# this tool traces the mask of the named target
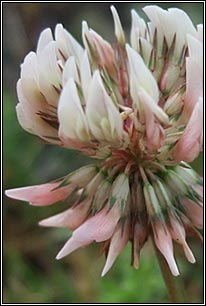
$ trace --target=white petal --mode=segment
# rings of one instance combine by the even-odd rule
[[[184,101],[184,106],[183,115],[186,119],[187,122],[189,119],[196,104],[198,100],[203,94],[203,77],[200,69],[197,63],[194,59],[189,57],[190,58],[186,58],[186,91]]]
[[[36,51],[37,55],[52,41],[53,41],[53,36],[50,28],[46,28],[48,29],[43,30],[40,35],[38,42],[37,49]]]
[[[57,43],[57,47],[62,53],[66,59],[70,56],[75,56],[78,62],[79,63],[83,54],[83,49],[82,47],[74,38],[69,32],[65,30],[61,24],[57,24],[56,28],[55,29],[55,38]]]
[[[203,44],[198,40],[191,35],[187,35],[187,39],[189,51],[189,57],[191,57],[198,65],[200,69],[201,73],[203,73]]]
[[[43,136],[58,137],[57,130],[52,127],[49,125],[36,114],[37,110],[34,103],[34,105],[28,102],[31,102],[25,98],[24,93],[22,89],[21,82],[23,80],[19,80],[17,84],[17,90],[18,96],[20,103],[18,103],[16,107],[17,117],[19,122],[23,129],[24,129],[30,133],[37,135],[42,138],[49,140]]]
[[[89,30],[89,29],[88,25],[86,21],[83,21],[82,24],[82,39],[85,47],[89,55],[90,53],[90,48],[89,44],[90,44],[92,48],[93,46],[93,45],[91,37]]]
[[[80,64],[80,75],[82,88],[85,99],[85,101],[87,101],[89,89],[92,77],[90,64],[89,61],[88,55],[86,49],[85,51]]]
[[[37,62],[37,57],[35,52],[30,52],[25,58],[23,63],[21,65],[21,78],[30,78],[34,80],[34,82],[38,82],[39,76]]]
[[[155,79],[150,70],[148,69],[140,55],[133,49],[127,44],[126,49],[128,57],[129,64],[129,68],[130,86],[131,94],[133,99],[133,103],[138,105],[139,98],[138,97],[138,91],[140,86],[143,87],[146,92],[154,99],[155,103],[157,103],[159,99],[159,92],[157,84]]]
[[[131,11],[132,19],[132,24],[130,38],[131,42],[131,46],[136,50],[139,51],[139,39],[140,37],[145,38],[145,37],[147,34],[147,29],[145,21],[141,18],[140,17],[135,10],[133,10]]]
[[[111,6],[111,10],[113,17],[115,29],[115,35],[118,41],[121,45],[124,45],[125,43],[125,37],[124,33],[120,20],[119,16],[114,6]]]
[[[77,69],[77,66],[75,61],[75,57],[73,56],[71,56],[66,62],[66,63],[63,70],[63,86],[65,86],[67,82],[70,78],[73,78],[78,84],[79,82],[79,77]]]
[[[197,38],[199,41],[203,43],[203,26],[204,25],[200,24],[198,25],[197,26]]]
[[[69,79],[68,83],[67,83],[62,92],[59,103],[58,112],[58,116],[60,124],[61,130],[62,130],[64,135],[71,138],[76,139],[76,138],[83,141],[87,141],[89,138],[87,125],[86,120],[81,104],[80,99],[78,95],[77,89],[73,79]]]
[[[175,8],[171,8],[167,10],[164,10],[157,6],[153,5],[151,6],[147,6],[143,9],[151,21],[154,27],[157,28],[157,33],[162,32],[170,48],[175,34],[176,36],[175,55],[177,59],[178,59],[182,51],[183,46],[186,42],[186,34],[190,33],[195,36],[196,35],[196,31],[190,19],[187,14],[183,11],[179,9]],[[162,44],[161,40],[164,38],[159,36],[158,39],[158,43]]]
[[[61,80],[61,71],[59,67],[57,62],[56,49],[56,43],[52,40],[40,53],[38,57],[38,66],[40,82],[39,83],[40,89],[46,98],[49,104],[51,104],[55,106],[57,106],[58,101],[59,97],[59,93],[56,91],[59,90],[60,90]],[[56,90],[55,87],[56,87],[58,89]]]
[[[122,125],[122,121],[119,112],[114,105],[113,101],[111,99],[108,95],[102,83],[100,75],[98,71],[96,71],[93,76],[89,92],[86,108],[86,113],[91,131],[95,138],[99,140],[103,140],[112,141],[119,140],[122,136],[123,130]]]
[[[144,89],[145,88],[140,87],[139,90],[139,95],[140,99],[142,102],[147,104],[147,105],[155,115],[161,123],[165,124],[165,125],[169,124],[169,118],[162,108],[158,106],[152,98]]]
[[[151,21],[152,22],[148,22],[148,26],[150,35],[150,39],[151,43],[153,43],[153,39],[156,31],[156,32],[157,38],[156,36],[157,44],[157,50],[156,50],[158,54],[161,54],[163,43],[164,32],[162,28],[161,22],[159,18],[158,13],[161,12],[163,13],[163,10],[159,7],[152,5],[151,6],[147,6],[143,8],[143,10],[149,18]]]

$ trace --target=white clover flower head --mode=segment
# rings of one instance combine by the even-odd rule
[[[165,10],[153,5],[143,9],[150,21],[146,22],[132,9],[131,39],[128,43],[116,9],[112,5],[111,9],[114,19],[115,41],[112,46],[83,21],[82,28],[83,48],[60,24],[56,25],[54,38],[50,29],[44,30],[40,36],[36,52],[30,52],[25,58],[21,68],[21,75],[17,85],[17,92],[19,100],[17,107],[18,120],[24,129],[55,145],[59,145],[69,149],[76,149],[95,159],[94,164],[83,167],[57,181],[35,186],[7,190],[6,195],[39,206],[49,205],[59,201],[66,201],[69,206],[66,211],[41,221],[39,224],[43,226],[66,227],[73,230],[73,234],[58,254],[57,260],[94,241],[101,243],[107,255],[106,263],[101,275],[105,275],[128,242],[132,243],[132,262],[134,267],[138,269],[140,252],[150,234],[153,238],[156,245],[165,258],[173,275],[180,275],[174,256],[173,242],[179,243],[183,248],[186,257],[192,264],[196,260],[186,241],[187,230],[197,235],[197,229],[202,228],[202,178],[187,164],[198,156],[202,148],[203,104],[203,82],[202,69],[203,65],[202,24],[195,28],[187,14],[181,10],[173,8]]]

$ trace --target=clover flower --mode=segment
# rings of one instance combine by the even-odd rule
[[[56,181],[41,185],[7,190],[6,194],[11,198],[27,201],[36,206],[47,206],[59,201],[68,202],[68,210],[39,222],[41,226],[66,227],[73,230],[73,234],[58,254],[57,259],[64,257],[80,247],[88,245],[94,241],[100,242],[107,258],[102,274],[105,275],[129,241],[132,245],[132,264],[137,269],[139,265],[139,254],[149,236],[152,236],[157,247],[165,258],[173,275],[177,276],[179,272],[173,252],[173,241],[181,245],[189,262],[194,263],[195,258],[186,241],[186,235],[189,231],[200,238],[198,230],[202,228],[202,178],[186,163],[193,161],[200,153],[202,146],[203,108],[202,45],[202,25],[194,27],[189,17],[181,10],[174,8],[164,10],[156,6],[148,6],[143,9],[150,21],[146,23],[133,9],[130,45],[128,44],[117,11],[111,6],[115,30],[115,41],[112,46],[84,22],[82,33],[84,48],[60,24],[56,25],[54,39],[50,29],[44,30],[40,36],[36,52],[29,52],[21,66],[21,76],[17,84],[19,103],[17,107],[17,116],[22,127],[29,132],[38,136],[50,143],[68,148],[76,149],[97,160],[92,164],[81,168]]]

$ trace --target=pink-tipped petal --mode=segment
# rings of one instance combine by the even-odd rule
[[[107,68],[108,72],[112,75],[114,75],[115,71],[114,60],[114,52],[110,44],[99,35],[99,34],[92,30],[90,30],[91,37],[92,37],[96,47],[98,55],[100,59],[101,64]]]
[[[195,263],[196,261],[196,260],[192,252],[187,243],[183,245],[183,249],[186,257],[189,262],[191,263]]]
[[[92,217],[88,219],[78,228],[73,232],[73,236],[75,240],[81,241],[85,241],[89,240],[99,242],[105,241],[111,237],[119,220],[120,216],[120,211],[119,207],[115,205],[112,209],[109,210],[109,206],[107,204],[104,209],[97,213]]]
[[[66,243],[57,255],[56,258],[58,260],[68,255],[79,248],[87,245],[91,243],[92,241],[93,240],[89,241],[90,240],[84,241],[78,241],[73,238],[75,237],[71,237]]]
[[[122,228],[121,222],[118,226],[116,230],[111,239],[109,250],[106,262],[103,270],[101,276],[103,277],[109,270],[112,266],[114,262],[119,255],[125,247],[129,239],[130,234],[130,230],[129,223],[127,220],[127,223]]]
[[[62,250],[58,254],[56,258],[59,259],[69,254],[74,251],[80,247],[87,245],[94,241],[101,242],[109,239],[112,235],[115,229],[117,223],[120,217],[119,210],[117,207],[113,207],[110,211],[108,211],[109,207],[108,208],[108,204],[105,208],[95,215],[87,220],[78,228],[74,231],[72,236],[64,246]]]
[[[203,207],[202,207],[194,202],[186,198],[185,197],[182,201],[184,205],[184,207],[186,214],[190,220],[191,220],[195,227],[199,228],[197,229],[202,229],[203,227]]]
[[[88,214],[88,210],[90,206],[91,201],[86,200],[77,206],[73,208],[71,208],[63,212],[53,216],[45,219],[39,222],[40,227],[41,226],[50,227],[67,227],[72,230],[76,229],[84,221]]]
[[[40,185],[24,187],[20,188],[12,189],[8,190],[5,192],[8,197],[19,200],[28,202],[32,205],[37,206],[44,206],[49,205],[64,199],[69,193],[70,189],[71,191],[71,186],[62,187],[54,190],[53,189],[57,187],[60,183],[61,182],[55,182],[53,183],[49,183]]]
[[[173,150],[173,156],[176,162],[177,161],[183,161],[192,162],[198,155],[202,149],[202,141],[203,119],[203,100],[201,97],[195,106],[195,107],[188,123],[184,131],[184,132],[175,146]]]
[[[139,268],[139,258],[140,252],[146,241],[148,237],[148,229],[147,220],[144,216],[142,217],[137,218],[136,222],[134,226],[133,241],[133,253],[132,258],[133,256],[132,263],[134,268],[137,269]]]
[[[164,115],[164,111],[153,102],[151,97],[145,92],[143,88],[140,88],[139,95],[140,98],[142,103],[143,103],[144,109],[145,122],[147,141],[147,147],[150,151],[154,151],[160,148],[163,144],[165,139],[165,135],[164,130],[161,125],[155,117],[155,108],[159,108]]]
[[[200,68],[196,62],[193,58],[187,58],[186,61],[186,91],[184,101],[184,107],[182,116],[182,120],[187,122],[190,117],[191,116],[195,106],[200,96],[202,96],[203,90],[203,77]]]
[[[166,230],[166,224],[163,228],[163,225],[158,221],[153,226],[153,230],[155,243],[157,247],[162,254],[165,258],[169,266],[171,271],[174,276],[178,276],[179,275],[179,271],[176,263],[174,258],[173,251],[173,246],[171,237],[169,232],[167,228]]]
[[[189,262],[194,263],[196,261],[192,252],[186,242],[186,235],[185,230],[182,224],[178,220],[173,212],[171,211],[169,215],[170,219],[170,223],[171,225],[169,228],[170,234],[173,240],[177,242],[178,244],[182,245],[185,255]]]

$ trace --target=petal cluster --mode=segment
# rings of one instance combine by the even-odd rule
[[[41,221],[41,226],[67,227],[73,230],[73,234],[58,254],[58,260],[74,251],[95,241],[100,242],[107,256],[106,262],[102,275],[106,274],[117,257],[130,240],[132,244],[132,262],[134,267],[138,269],[140,252],[149,235],[152,235],[156,245],[167,261],[173,275],[178,276],[179,272],[174,256],[173,243],[181,244],[188,262],[195,263],[195,258],[186,241],[187,231],[199,236],[197,229],[202,228],[202,181],[198,174],[185,162],[192,162],[202,150],[203,104],[203,37],[202,25],[195,26],[184,11],[174,8],[165,10],[153,5],[143,9],[150,21],[146,22],[133,10],[130,42],[128,42],[116,9],[111,7],[114,23],[115,40],[112,46],[83,21],[82,26],[82,47],[61,24],[56,25],[54,38],[50,29],[44,30],[40,35],[36,52],[29,52],[21,66],[21,75],[17,85],[18,98],[17,115],[21,125],[25,130],[42,138],[47,142],[67,148],[76,149],[97,160],[95,164],[84,167],[54,182],[30,187],[19,188],[7,191],[7,196],[41,206],[49,205],[59,201],[66,201],[70,207],[65,211]]]

